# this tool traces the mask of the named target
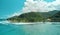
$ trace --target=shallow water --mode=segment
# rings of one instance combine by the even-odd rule
[[[9,24],[5,23],[1,22],[3,23],[0,23],[0,35],[60,35],[60,25],[56,23],[60,23],[60,22],[49,22],[41,23],[29,24],[22,24],[18,25],[14,24],[7,23]],[[52,25],[52,23],[53,23],[53,24]],[[55,24],[54,25],[54,23],[55,23]]]

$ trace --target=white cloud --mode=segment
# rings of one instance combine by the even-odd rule
[[[52,1],[54,2],[48,2],[50,3],[43,1],[45,0],[34,0],[36,1],[32,0],[26,0],[25,5],[22,10],[24,13],[27,12],[32,12],[30,11],[39,12],[46,12],[58,9],[59,7],[56,6],[60,5],[60,0]]]
[[[43,1],[45,0],[34,0],[36,1],[32,0],[25,0],[27,1],[23,3],[25,4],[24,7],[22,9],[22,13],[20,10],[18,13],[16,12],[12,15],[8,17],[17,16],[23,13],[32,12],[30,11],[37,12],[46,12],[56,10],[60,10],[60,0],[57,0],[53,2],[48,2],[50,3]]]
[[[8,15],[8,18],[15,16],[18,16],[24,12],[18,11],[20,12],[15,12],[14,14]]]

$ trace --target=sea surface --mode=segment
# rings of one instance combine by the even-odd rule
[[[34,23],[30,24],[25,24],[17,23],[17,24],[6,22],[0,21],[0,35],[60,35],[60,22],[44,22],[36,23],[32,24]]]

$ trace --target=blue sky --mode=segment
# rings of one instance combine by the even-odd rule
[[[43,0],[47,2],[52,2],[56,0]]]
[[[24,5],[25,0],[0,0],[0,18],[6,18],[8,15],[13,14],[13,13],[18,11],[21,10]]]
[[[7,16],[19,11],[24,7],[24,2],[27,0],[0,0],[0,18],[7,18]],[[47,2],[52,2],[56,0],[43,0]]]

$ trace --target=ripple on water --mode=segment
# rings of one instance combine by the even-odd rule
[[[60,25],[53,25],[50,21],[51,24],[48,23],[50,22],[44,22],[46,23],[41,23],[29,24],[24,24],[20,25],[22,24],[19,25],[8,23],[8,25],[2,24],[4,23],[0,24],[0,35],[60,35]]]

